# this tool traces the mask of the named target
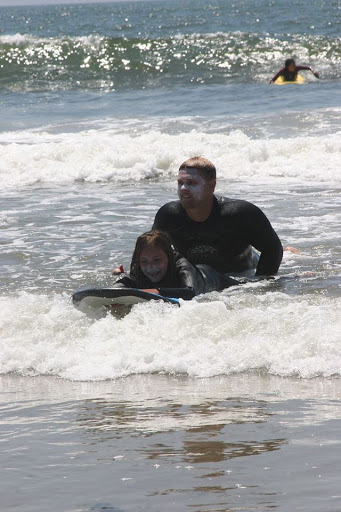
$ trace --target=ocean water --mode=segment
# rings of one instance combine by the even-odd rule
[[[1,510],[25,512],[132,511],[281,511],[337,512],[341,507],[339,478],[341,373],[340,227],[341,223],[341,72],[340,3],[336,0],[301,0],[294,5],[286,0],[197,1],[163,1],[0,8],[0,203],[0,368]],[[176,171],[184,159],[201,153],[218,167],[218,194],[246,199],[263,208],[284,244],[298,250],[286,251],[276,279],[207,294],[177,307],[156,303],[136,305],[125,318],[73,308],[71,293],[85,286],[111,286],[111,269],[122,262],[127,269],[137,236],[151,227],[157,208],[176,197]],[[268,83],[288,56],[320,72],[320,81],[306,71],[304,85],[275,86]]]

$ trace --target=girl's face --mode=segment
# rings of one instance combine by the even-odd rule
[[[139,263],[141,270],[146,277],[150,279],[154,283],[160,282],[165,275],[167,271],[168,265],[168,258],[163,250],[156,246],[149,247],[144,247],[141,251],[139,258]]]

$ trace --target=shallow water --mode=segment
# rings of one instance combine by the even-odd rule
[[[48,509],[52,511],[69,510],[85,511],[96,510],[125,511],[135,510],[170,511],[188,508],[200,511],[225,510],[284,510],[338,511],[341,496],[337,490],[338,476],[340,380],[318,379],[307,381],[253,374],[244,374],[203,380],[148,375],[101,383],[75,383],[44,377],[30,378],[7,376],[1,378],[2,415],[7,421],[1,425],[2,455],[1,481],[3,486],[2,505],[7,510],[14,508],[31,511]]]
[[[201,1],[130,2],[71,6],[0,8],[0,102],[2,113],[0,124],[0,262],[0,304],[1,510],[25,512],[127,511],[288,511],[331,512],[340,510],[339,455],[341,350],[340,249],[340,168],[341,164],[340,15],[338,2],[300,1],[298,19],[292,20],[289,3]],[[264,210],[284,244],[299,251],[286,251],[276,278],[201,296],[178,307],[154,302],[134,306],[130,314],[118,319],[104,311],[81,311],[72,306],[71,294],[84,286],[111,286],[111,269],[121,263],[128,269],[136,237],[151,227],[157,208],[176,197],[176,171],[183,160],[201,153],[216,163],[218,175],[217,194],[250,200]],[[320,80],[305,72],[306,84],[278,87],[267,84],[289,54],[320,71]]]

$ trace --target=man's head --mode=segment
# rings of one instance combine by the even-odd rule
[[[179,168],[178,179],[178,195],[183,207],[186,209],[187,213],[190,211],[196,211],[195,215],[198,219],[201,217],[206,218],[211,211],[213,199],[213,195],[216,183],[216,170],[214,165],[207,159],[203,157],[195,157],[185,161]]]
[[[180,165],[179,171],[187,169],[197,169],[199,173],[205,180],[205,181],[209,181],[216,178],[216,169],[213,163],[204,157],[198,156],[199,157],[194,157],[187,160]]]

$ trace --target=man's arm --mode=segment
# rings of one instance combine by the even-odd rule
[[[161,207],[157,212],[155,216],[154,221],[152,226],[152,230],[157,230],[166,231],[166,225],[165,221],[166,217],[163,213],[164,207]]]
[[[273,275],[277,273],[279,267],[282,260],[283,254],[283,248],[279,238],[274,230],[272,228],[272,233],[267,238],[266,247],[261,252],[260,258],[258,263],[256,271],[256,275]]]
[[[246,209],[243,213],[243,221],[248,237],[248,242],[256,249],[260,252],[260,258],[256,270],[256,275],[272,275],[276,274],[282,260],[283,254],[283,248],[280,239],[272,227],[270,222],[264,213],[257,207],[250,203],[246,203]]]

